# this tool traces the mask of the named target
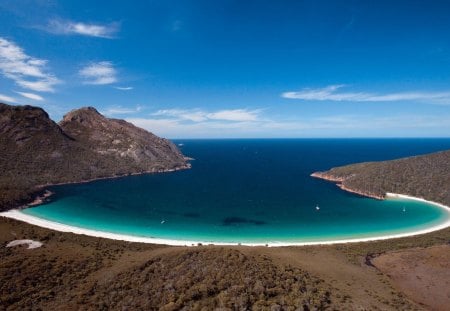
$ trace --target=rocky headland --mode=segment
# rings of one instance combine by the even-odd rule
[[[135,126],[123,120],[107,118],[99,113],[95,108],[87,107],[71,111],[58,123],[54,122],[44,110],[38,107],[0,104],[0,211],[33,201],[37,195],[44,195],[45,186],[56,184],[83,182],[97,179],[147,173],[172,171],[190,168],[188,161],[173,143]]]
[[[327,171],[311,173],[311,176],[337,183],[337,186],[346,191],[377,199],[384,199],[387,193],[398,193],[418,197],[437,202],[450,206],[450,192],[448,186],[450,178],[450,150],[440,152],[388,161],[358,163],[334,168]]]
[[[326,172],[315,172],[309,176],[325,180],[336,183],[337,186],[342,190],[352,193],[376,199],[381,200],[385,198],[384,195],[382,195],[365,190],[360,190],[348,187],[344,183],[347,179],[352,177],[352,175],[351,175],[347,177],[338,177],[334,175],[330,174]]]

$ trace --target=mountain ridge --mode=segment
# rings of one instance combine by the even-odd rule
[[[85,107],[71,111],[58,123],[54,122],[42,108],[30,106],[12,106],[0,103],[0,210],[4,210],[29,201],[38,193],[43,191],[43,185],[79,182],[83,182],[101,178],[108,178],[136,174],[169,171],[189,168],[190,164],[184,156],[173,143],[135,126],[123,120],[106,118],[93,107]]]

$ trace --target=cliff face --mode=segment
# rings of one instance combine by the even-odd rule
[[[70,182],[79,182],[97,178],[111,177],[136,173],[155,172],[188,168],[189,164],[174,144],[167,140],[158,137],[125,121],[105,118],[92,107],[72,111],[66,115],[59,125],[50,119],[48,115],[43,109],[29,106],[11,106],[0,103],[0,210],[29,199],[37,190],[39,185]]]
[[[424,198],[432,201],[436,201],[444,204],[450,207],[450,150],[419,156],[405,158],[389,161],[359,163],[330,169],[329,171],[313,173],[311,176],[335,182],[344,190],[375,198],[382,199],[387,192],[398,193]]]

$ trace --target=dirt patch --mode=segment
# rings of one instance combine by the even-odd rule
[[[426,248],[420,248],[404,251],[390,252],[382,255],[372,260],[373,264],[381,271],[390,277],[393,281],[395,287],[403,292],[413,300],[425,306],[434,310],[448,310],[450,303],[450,245],[443,245]]]

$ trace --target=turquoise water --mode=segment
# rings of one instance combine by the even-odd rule
[[[447,149],[450,149],[450,139],[353,139],[347,140],[331,139],[299,139],[281,140],[188,140],[178,141],[184,154],[195,159],[190,170],[162,174],[134,176],[75,185],[56,186],[51,189],[55,194],[49,203],[24,210],[24,213],[65,224],[91,229],[131,235],[179,240],[199,240],[209,242],[254,243],[319,241],[380,236],[420,230],[443,222],[449,217],[447,212],[430,204],[401,199],[380,201],[362,197],[342,191],[333,184],[308,176],[314,171],[327,169],[334,166],[364,161],[383,160]]]

